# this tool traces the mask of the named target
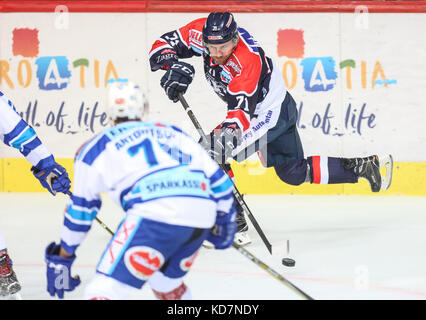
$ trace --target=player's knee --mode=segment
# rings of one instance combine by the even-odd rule
[[[97,272],[90,283],[86,286],[84,294],[84,298],[87,300],[122,300],[127,299],[129,294],[132,289],[133,288],[113,278],[104,275]]]
[[[162,300],[188,300],[192,299],[191,293],[189,289],[183,281],[183,278],[170,278],[166,276],[161,272],[157,272],[148,280],[152,290],[157,299]]]
[[[307,163],[306,160],[296,161],[284,166],[274,166],[277,176],[284,182],[288,184],[297,186],[307,181]]]

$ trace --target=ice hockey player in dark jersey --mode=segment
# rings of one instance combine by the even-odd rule
[[[205,18],[197,19],[182,27],[164,34],[154,42],[149,55],[151,71],[166,70],[161,80],[161,85],[172,102],[179,102],[178,95],[185,93],[194,76],[194,68],[182,59],[198,56],[203,57],[205,77],[218,95],[227,105],[227,115],[223,122],[211,132],[207,146],[211,149],[210,154],[217,162],[225,164],[229,174],[233,176],[230,165],[225,161],[231,158],[239,162],[256,152],[264,167],[273,167],[278,177],[284,182],[291,185],[299,185],[306,182],[320,184],[357,183],[360,177],[366,179],[369,183],[373,193],[388,189],[391,181],[393,162],[390,155],[381,159],[376,155],[364,157],[345,158],[321,156],[310,156],[305,158],[301,141],[296,126],[298,116],[295,101],[287,90],[279,68],[264,52],[247,30],[238,26],[232,14],[228,12],[212,12]],[[238,211],[239,227],[235,240],[243,245],[251,242],[246,232],[248,228],[241,207]],[[382,176],[380,172],[380,166],[386,166],[386,175]]]

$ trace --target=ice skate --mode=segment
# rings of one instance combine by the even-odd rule
[[[11,262],[6,250],[2,250],[0,253],[0,297],[4,298],[7,297],[20,297],[17,293],[21,290],[21,286],[18,281],[15,272],[13,271]]]
[[[391,155],[386,156],[380,161],[378,155],[373,155],[368,157],[362,158],[355,158],[343,159],[343,166],[347,169],[352,169],[353,167],[355,173],[358,177],[366,179],[369,183],[372,190],[372,192],[378,192],[381,190],[387,190],[391,184],[393,167],[393,160]],[[384,176],[381,175],[380,170],[383,166],[387,170]]]
[[[239,245],[241,246],[245,246],[251,243],[251,240],[248,234],[248,226],[244,216],[243,212],[239,212],[238,211],[236,221],[237,219],[237,232],[235,235],[234,241]]]

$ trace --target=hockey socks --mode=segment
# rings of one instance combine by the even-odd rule
[[[353,167],[345,167],[344,162],[342,158],[338,158],[323,156],[313,156],[307,158],[310,171],[310,175],[311,183],[318,184],[329,184],[350,183],[354,183],[358,182],[358,177],[355,173]]]

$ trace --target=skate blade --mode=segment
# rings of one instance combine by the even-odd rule
[[[387,190],[390,186],[392,181],[393,169],[393,158],[390,154],[382,158],[379,158],[380,166],[381,171],[384,171],[384,174],[381,174],[382,183],[381,184],[381,190]]]

